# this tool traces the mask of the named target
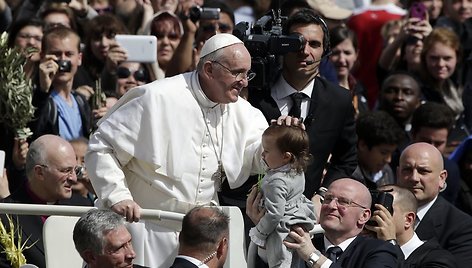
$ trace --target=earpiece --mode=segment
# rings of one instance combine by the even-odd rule
[[[330,39],[329,30],[327,25],[325,21],[318,15],[314,14],[313,16],[313,20],[321,27],[324,34],[323,41],[323,53],[322,58],[318,59],[320,60],[313,63],[321,61],[323,58],[328,56],[332,53],[331,50],[330,43]]]

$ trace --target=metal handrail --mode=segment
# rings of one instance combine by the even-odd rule
[[[79,217],[89,210],[92,209],[98,209],[94,207],[78,206],[52,205],[24,204],[14,203],[0,203],[0,213],[10,214],[29,215],[50,215],[73,216],[79,216]],[[184,214],[159,210],[147,209],[141,209],[141,219],[148,220],[166,220],[183,221]]]

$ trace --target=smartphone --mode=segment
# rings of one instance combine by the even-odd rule
[[[0,172],[1,172],[0,176],[3,176],[3,173],[5,161],[5,151],[1,150],[0,151]]]
[[[425,20],[427,16],[427,9],[425,5],[421,2],[413,2],[409,10],[410,17],[413,18],[417,18],[421,20]]]
[[[152,35],[116,35],[115,39],[120,46],[124,48],[127,52],[128,57],[127,60],[129,62],[134,62],[151,63],[157,61],[157,38]]]

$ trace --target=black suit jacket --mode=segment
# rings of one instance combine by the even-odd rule
[[[403,258],[403,256],[400,249],[385,241],[368,237],[361,236],[357,236],[340,256],[336,263],[331,264],[329,268],[378,268],[385,267],[392,268],[401,267]],[[313,242],[316,248],[324,253],[324,248],[323,235],[315,235]]]
[[[27,263],[36,265],[40,268],[46,268],[45,261],[42,232],[43,224],[41,216],[28,215],[11,215],[15,226],[15,228],[21,228],[22,240],[22,244],[29,238],[26,244],[27,245],[32,247],[24,250],[23,253],[27,261]],[[25,187],[21,187],[20,189],[5,199],[1,200],[2,203],[34,203],[26,192]],[[4,253],[0,253],[0,267],[3,268],[11,267],[10,262],[6,260],[6,257]],[[0,214],[1,220],[7,230],[9,230],[9,226],[5,214]],[[17,242],[17,236],[14,241]]]
[[[337,85],[331,83],[322,78],[318,77],[315,80],[314,87],[307,117],[304,121],[310,141],[310,152],[314,158],[306,173],[305,194],[310,199],[321,184],[322,174],[327,162],[329,155],[332,154],[328,171],[323,181],[323,186],[328,186],[330,182],[338,178],[345,177],[350,177],[356,168],[357,164],[357,151],[356,147],[357,137],[355,130],[354,110],[352,104],[352,98],[349,91]],[[249,93],[249,101],[255,107],[261,110],[269,123],[271,119],[277,119],[281,114],[279,109],[270,92],[262,90],[254,90]]]
[[[175,258],[174,262],[170,268],[197,268],[199,267],[189,261],[185,259],[181,258]]]
[[[458,267],[456,261],[454,257],[451,253],[444,249],[440,246],[436,239],[432,239],[427,241],[419,247],[415,249],[405,261],[403,268],[418,268],[422,267],[435,268],[453,268]]]
[[[464,213],[452,205],[443,198],[439,196],[432,206],[421,220],[415,231],[420,239],[425,240],[436,238],[441,247],[452,253],[456,260],[458,267],[470,267],[472,263],[472,217]]]

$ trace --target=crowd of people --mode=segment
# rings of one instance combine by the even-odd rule
[[[0,0],[0,32],[8,32],[7,44],[25,58],[24,75],[31,83],[31,104],[36,108],[28,126],[33,134],[27,138],[18,138],[17,130],[0,121],[0,149],[7,153],[0,181],[0,202],[94,206],[101,208],[83,215],[74,229],[74,242],[87,267],[116,267],[135,263],[133,267],[223,267],[228,249],[228,216],[212,206],[220,204],[238,206],[244,214],[246,241],[257,245],[256,267],[468,267],[472,261],[472,89],[472,3],[458,0],[363,0],[294,0],[278,1],[230,0],[115,0],[25,1]],[[47,216],[17,215],[15,221],[29,241],[23,252],[28,263],[45,268],[42,228]],[[154,35],[157,40],[157,62],[128,61],[129,52],[115,40],[116,35]],[[278,55],[265,55],[266,65],[261,68],[260,56],[249,39],[258,41],[260,46],[274,33],[297,38],[301,48]],[[182,226],[163,220],[158,223],[141,219],[140,208],[165,210],[186,214]],[[251,25],[266,14],[273,16],[272,29],[247,30],[248,40],[241,40],[240,21]],[[393,197],[393,204],[378,203],[372,194],[380,191]],[[0,249],[0,268],[13,265],[4,251]],[[311,238],[309,232],[319,222],[325,233]],[[209,9],[219,16],[210,18],[205,16]],[[1,221],[8,228],[8,218],[2,213]],[[259,88],[255,81],[267,83]]]

